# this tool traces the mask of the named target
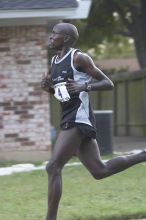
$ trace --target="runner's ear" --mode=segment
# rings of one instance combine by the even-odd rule
[[[70,41],[70,37],[71,38],[69,35],[65,35],[64,38],[64,42],[66,42]]]

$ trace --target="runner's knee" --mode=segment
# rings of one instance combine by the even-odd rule
[[[60,173],[61,169],[58,165],[57,162],[50,161],[46,166],[46,170],[49,176],[52,175],[58,175]]]
[[[106,166],[103,167],[103,168],[96,170],[92,171],[91,173],[93,177],[97,180],[103,179],[104,178],[108,176],[108,169],[107,171]]]

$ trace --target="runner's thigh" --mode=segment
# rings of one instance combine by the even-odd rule
[[[73,128],[65,130],[61,130],[59,134],[55,145],[53,150],[52,155],[51,161],[58,161],[56,162],[63,166],[76,152],[77,148],[80,146],[83,139],[83,137],[81,133],[79,132],[78,128],[74,127]]]
[[[103,169],[105,165],[104,164],[102,161],[100,154],[99,148],[96,140],[95,139],[91,139],[89,140],[84,140],[84,142],[82,143],[77,151],[78,156],[81,161],[85,166],[91,173],[95,173],[95,171],[97,172],[101,169]]]

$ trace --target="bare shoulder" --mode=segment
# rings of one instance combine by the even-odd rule
[[[87,53],[83,53],[79,51],[77,51],[74,55],[74,66],[80,71],[85,72],[89,75],[98,80],[105,79],[107,79],[106,75],[97,67],[92,59]]]
[[[91,58],[87,53],[83,53],[83,52],[78,51],[76,52],[75,52],[74,56],[74,60],[81,60],[79,61],[86,60],[90,60]]]
[[[91,65],[92,64],[93,66],[93,63],[92,58],[86,53],[82,53],[84,52],[77,51],[76,53],[75,51],[74,58],[74,63],[76,67],[82,67],[90,64]]]

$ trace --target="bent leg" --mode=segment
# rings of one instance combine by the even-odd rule
[[[46,220],[56,220],[58,207],[61,196],[62,190],[62,182],[61,171],[66,162],[74,155],[76,151],[78,146],[80,145],[82,141],[82,137],[77,128],[71,128],[73,129],[65,130],[61,131],[58,137],[53,151],[51,160],[50,161],[46,167],[48,174],[48,210]]]
[[[79,157],[81,161],[93,176],[97,179],[101,179],[123,171],[128,168],[139,163],[146,161],[146,152],[144,151],[140,153],[131,155],[123,156],[119,156],[110,160],[106,162],[103,162],[101,159],[99,149],[96,140],[92,139],[90,140],[84,140],[84,141],[80,146],[77,152],[78,152],[78,157]]]

